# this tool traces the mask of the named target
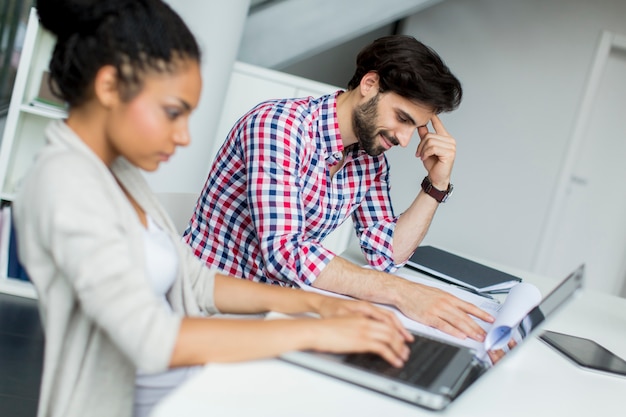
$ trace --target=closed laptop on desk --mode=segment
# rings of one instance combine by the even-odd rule
[[[358,385],[426,408],[439,410],[444,408],[491,367],[490,362],[484,358],[477,358],[473,349],[417,334],[414,334],[415,340],[411,346],[411,355],[403,368],[394,368],[378,356],[371,354],[354,354],[346,355],[326,354],[315,352],[290,352],[282,355],[281,359]],[[518,348],[522,345],[525,338],[532,333],[582,286],[584,266],[581,266],[569,275],[532,310],[520,323],[517,330]]]

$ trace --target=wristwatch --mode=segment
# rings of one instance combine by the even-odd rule
[[[421,186],[425,193],[429,195],[434,198],[437,202],[441,203],[446,202],[453,190],[453,186],[450,182],[446,191],[442,191],[434,187],[427,175],[422,181]]]

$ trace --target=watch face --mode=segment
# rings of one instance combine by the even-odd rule
[[[452,193],[454,188],[452,184],[450,183],[446,194],[443,198],[441,202],[446,202]]]

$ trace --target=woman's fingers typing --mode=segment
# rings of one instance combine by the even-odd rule
[[[316,350],[340,353],[374,353],[379,355],[394,366],[399,367],[405,362],[409,354],[409,350],[406,344],[407,340],[404,331],[400,331],[396,326],[387,322],[368,317],[356,316],[320,320],[319,330],[320,334],[316,341]]]

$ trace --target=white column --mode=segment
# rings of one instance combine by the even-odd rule
[[[176,154],[168,163],[162,164],[156,172],[145,174],[154,192],[199,192],[206,179],[216,131],[221,115],[221,111],[233,65],[238,52],[240,42],[249,7],[249,0],[166,0],[181,16],[196,36],[203,55],[202,69],[203,85],[199,106],[191,117],[190,124],[191,144],[185,148],[178,148]]]

